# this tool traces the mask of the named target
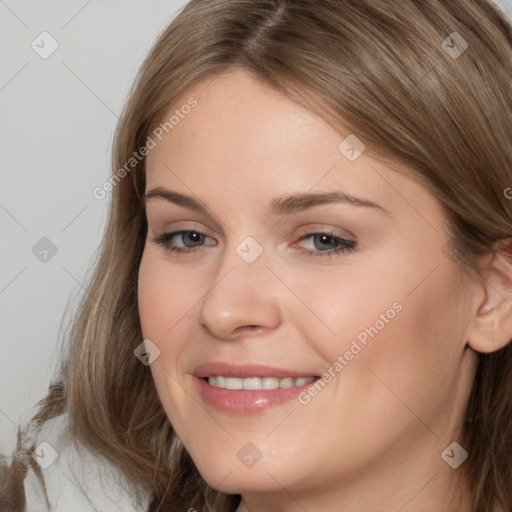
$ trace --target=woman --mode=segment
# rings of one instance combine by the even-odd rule
[[[357,1],[192,0],[163,33],[141,68],[116,134],[113,177],[93,191],[96,198],[112,194],[112,206],[100,260],[72,332],[70,353],[59,383],[52,387],[33,423],[20,433],[16,456],[3,478],[5,510],[50,510],[351,511],[382,510],[504,512],[512,509],[512,267],[510,240],[512,233],[512,29],[501,12],[488,0]]]

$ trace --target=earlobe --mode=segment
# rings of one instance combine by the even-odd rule
[[[484,271],[482,283],[486,297],[479,305],[475,314],[468,338],[468,344],[474,350],[481,353],[491,353],[505,347],[512,339],[512,257],[509,247],[504,246],[497,250]]]

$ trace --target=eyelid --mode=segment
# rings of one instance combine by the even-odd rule
[[[313,237],[320,234],[324,234],[332,238],[338,239],[341,246],[327,251],[304,249],[298,249],[299,252],[308,254],[308,256],[320,259],[330,259],[343,254],[347,254],[355,250],[358,246],[358,242],[350,237],[338,234],[333,229],[322,227],[316,229],[312,228],[301,227],[302,234],[294,236],[298,239],[291,245],[293,246],[308,238]],[[194,254],[198,254],[204,251],[204,247],[209,245],[216,246],[216,243],[190,247],[171,246],[171,240],[175,240],[175,238],[191,232],[199,234],[204,237],[215,241],[215,239],[202,231],[195,229],[189,229],[190,226],[169,231],[162,231],[160,234],[153,238],[153,242],[164,247],[164,250],[170,254],[174,253],[186,256]]]
[[[297,238],[297,241],[305,236],[320,232],[325,233],[330,233],[334,236],[346,239],[348,241],[358,242],[358,241],[356,236],[346,229],[336,228],[326,224],[317,223],[300,225],[295,232],[292,238]],[[177,221],[177,225],[167,228],[157,229],[160,235],[173,232],[174,233],[181,231],[194,231],[202,234],[212,239],[216,238],[208,233],[211,231],[201,223],[192,221]],[[183,226],[179,225],[183,222]],[[199,225],[196,229],[195,225]]]
[[[296,236],[300,238],[304,235],[309,235],[315,232],[330,233],[334,236],[340,237],[350,241],[357,242],[357,237],[349,231],[345,229],[336,228],[329,225],[323,224],[308,224],[298,228],[298,231]]]
[[[153,231],[160,234],[182,231],[192,231],[200,233],[211,238],[216,238],[212,234],[212,230],[200,222],[191,221],[182,221],[177,221],[172,223],[170,226],[169,223],[162,223],[161,229],[156,222]]]

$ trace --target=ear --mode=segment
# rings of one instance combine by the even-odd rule
[[[484,299],[477,307],[468,336],[468,345],[477,352],[488,353],[496,351],[506,346],[512,339],[512,252],[510,246],[500,243],[484,268],[482,274],[482,285],[484,289]]]

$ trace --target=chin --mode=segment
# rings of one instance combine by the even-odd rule
[[[227,494],[267,493],[282,491],[282,487],[278,485],[276,481],[270,477],[267,473],[256,475],[248,473],[245,477],[233,471],[232,475],[227,476],[229,472],[223,474],[212,472],[211,475],[205,475],[212,477],[206,478],[202,475],[209,486],[220,492]]]
[[[215,456],[216,461],[202,461],[195,464],[201,475],[209,486],[221,492],[229,494],[238,494],[256,492],[274,492],[283,489],[277,482],[282,480],[278,474],[281,471],[269,467],[265,463],[263,459],[258,461],[253,467],[246,468],[237,458],[234,464],[224,463],[218,464],[219,459]],[[289,472],[286,472],[288,482],[290,477]]]

